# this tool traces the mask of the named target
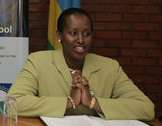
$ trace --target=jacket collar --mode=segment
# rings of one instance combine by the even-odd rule
[[[71,76],[69,69],[66,63],[64,58],[62,49],[58,49],[54,51],[53,56],[52,63],[56,65],[54,66],[56,66],[58,70],[62,75],[66,81],[67,83],[71,84],[72,79]],[[88,54],[85,59],[85,63],[84,64],[82,73],[84,77],[85,76],[88,80],[90,78],[91,74],[92,74],[100,70],[101,69],[99,64],[101,63],[97,60],[96,61],[96,57],[94,57],[94,54]]]

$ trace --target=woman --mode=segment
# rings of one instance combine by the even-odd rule
[[[26,63],[9,92],[9,95],[16,96],[18,103],[18,109],[19,115],[26,116],[40,116],[61,117],[65,115],[69,115],[84,114],[104,117],[106,119],[129,119],[152,120],[154,117],[154,105],[133,83],[124,72],[116,60],[90,53],[89,52],[92,43],[93,27],[92,20],[88,13],[81,9],[75,8],[71,8],[64,11],[59,17],[57,27],[58,41],[62,42],[62,48],[54,51],[42,51],[31,54],[28,56]]]

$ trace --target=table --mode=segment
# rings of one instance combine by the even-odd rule
[[[158,119],[155,119],[152,123],[151,122],[152,126],[162,126],[162,122]]]
[[[42,120],[37,117],[19,117],[18,120],[18,125],[16,126],[46,126],[43,122]],[[155,120],[151,122],[151,126],[162,126],[162,123],[157,119],[155,119]],[[2,118],[0,115],[0,124],[2,124]]]
[[[37,117],[19,117],[18,120],[18,125],[16,126],[46,126],[43,122],[42,120]],[[0,115],[0,126],[1,126],[2,122],[2,118]]]

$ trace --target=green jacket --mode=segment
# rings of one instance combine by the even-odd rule
[[[28,116],[39,116],[60,117],[64,116],[67,102],[67,97],[70,93],[70,88],[72,80],[70,72],[68,67],[64,59],[63,54],[61,49],[53,51],[42,51],[30,54],[24,66],[10,90],[8,95],[13,95],[17,97],[19,115]],[[106,119],[129,119],[152,120],[154,117],[154,106],[152,102],[139,90],[127,76],[123,71],[121,67],[118,62],[112,59],[106,57],[100,56],[93,54],[87,54],[83,68],[82,74],[89,80],[90,88],[94,92],[97,99],[101,107]]]

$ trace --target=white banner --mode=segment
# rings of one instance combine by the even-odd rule
[[[17,74],[20,70],[21,69],[28,54],[28,38],[22,37],[0,37],[0,83],[13,83],[13,82],[15,79]]]

